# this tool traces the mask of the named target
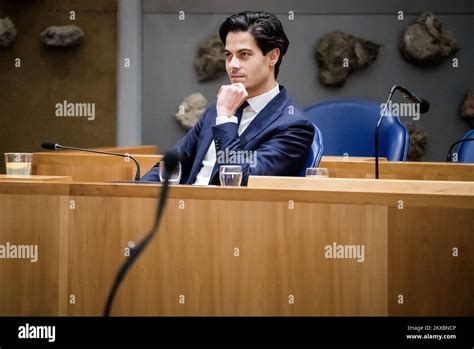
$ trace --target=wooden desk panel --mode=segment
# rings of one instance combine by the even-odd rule
[[[92,150],[95,150],[108,152],[123,153],[147,155],[157,155],[158,153],[158,147],[155,145],[142,145],[140,146],[117,147],[108,147],[92,148]],[[71,150],[63,150],[64,152],[75,153],[82,153],[82,152]]]
[[[291,189],[173,186],[160,231],[128,275],[119,292],[113,310],[116,315],[474,315],[474,305],[472,301],[474,256],[466,251],[473,245],[474,205],[474,183],[458,182],[391,181],[327,179],[311,181],[309,186]],[[13,265],[11,260],[0,260],[0,283],[14,285],[13,289],[0,288],[0,314],[17,315],[101,315],[107,292],[124,255],[128,241],[142,238],[151,225],[161,185],[132,184],[0,182],[0,243],[23,236],[39,244],[45,264],[18,263]],[[365,246],[365,261],[325,258],[325,247],[333,243]],[[459,246],[459,257],[451,257],[453,246]],[[31,215],[31,219],[18,222],[10,217],[26,217]],[[399,294],[404,296],[404,304],[397,303]],[[179,303],[180,295],[184,296],[184,304]]]
[[[52,176],[30,175],[10,175],[0,174],[0,181],[6,181],[10,182],[15,181],[23,181],[50,182],[65,182],[72,181],[72,178],[69,176]]]
[[[135,167],[133,161],[127,162],[122,158],[104,155],[62,151],[58,152],[50,152],[34,153],[33,162],[33,174],[40,175],[60,175],[71,176],[74,182],[85,181],[96,181],[103,182],[117,180],[132,180],[135,173]],[[391,162],[381,159],[380,164],[380,179],[426,180],[457,181],[474,181],[474,164],[447,163],[409,162]],[[320,167],[328,167],[331,178],[375,178],[374,162],[372,158],[340,157],[331,156],[327,157],[322,156]],[[161,160],[162,155],[156,155],[128,152],[140,162],[142,175],[149,171],[155,164]],[[124,153],[128,150],[134,150],[134,148],[112,148],[107,150]],[[141,151],[153,151],[145,147]]]
[[[432,162],[392,162],[383,160],[379,162],[379,175],[380,179],[426,180],[455,181],[474,181],[474,164],[460,163]],[[373,159],[365,158],[323,157],[320,164],[320,167],[328,168],[330,177],[335,178],[375,178],[375,163]]]
[[[33,162],[32,173],[36,175],[55,176],[70,176],[74,182],[84,181],[103,182],[118,180],[131,180],[135,177],[136,168],[135,163],[131,160],[124,158],[106,155],[58,151],[54,152],[34,153]],[[139,162],[141,169],[141,175],[143,175],[151,169],[155,164],[161,160],[162,155],[139,155],[131,154]]]
[[[67,287],[67,262],[68,214],[67,209],[69,196],[55,195],[0,194],[0,244],[5,246],[9,245],[30,245],[37,246],[37,262],[31,262],[32,259],[0,259],[0,315],[7,316],[30,315],[34,316],[51,315],[66,315]]]
[[[389,279],[389,311],[390,315],[417,316],[474,316],[474,258],[471,250],[474,245],[474,210],[439,208],[410,208],[403,209],[389,208],[389,267],[388,271]],[[399,303],[399,295],[403,295],[403,303]]]
[[[173,199],[168,203],[167,213],[157,237],[124,283],[114,308],[114,314],[127,315],[322,315],[387,315],[387,272],[386,257],[387,241],[386,208],[378,206],[302,204],[295,210],[289,210],[287,202],[270,202],[203,200],[184,200],[185,209],[180,209],[180,200]],[[78,299],[89,300],[69,306],[69,315],[99,315],[128,241],[142,237],[150,226],[156,200],[100,197],[74,197],[77,206],[70,219],[70,244],[69,289]],[[368,252],[364,264],[353,260],[329,260],[324,258],[324,247],[335,242],[349,244],[364,244]],[[180,294],[184,296],[184,305],[179,302]],[[289,297],[294,297],[294,304],[289,304]],[[239,256],[234,256],[237,247]]]

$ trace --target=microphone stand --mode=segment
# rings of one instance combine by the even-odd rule
[[[104,317],[109,317],[114,299],[118,289],[130,268],[149,243],[157,231],[159,227],[161,219],[165,206],[169,188],[169,179],[173,170],[174,169],[166,169],[159,202],[156,211],[155,220],[151,229],[141,241],[136,246],[132,247],[129,246],[130,250],[130,255],[122,264],[116,275],[116,277],[113,285],[109,292],[103,314]]]
[[[78,148],[74,147],[64,146],[58,144],[54,144],[54,150],[63,149],[81,151],[94,153],[106,155],[119,156],[126,158],[132,159],[135,163],[136,167],[136,172],[134,180],[139,181],[141,176],[140,175],[140,166],[138,162],[134,157],[127,153],[125,154],[113,153],[109,152],[92,150],[88,149]]]
[[[455,145],[459,144],[460,143],[471,141],[474,141],[474,138],[466,138],[459,140],[452,144],[449,149],[446,159],[447,162],[452,162],[452,151]]]
[[[397,85],[394,85],[391,89],[386,103],[385,104],[378,121],[375,130],[375,178],[379,180],[379,130],[382,122],[385,115],[385,113],[395,91],[398,87]]]

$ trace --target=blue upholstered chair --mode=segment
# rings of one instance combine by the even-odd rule
[[[306,168],[313,167],[318,167],[323,153],[323,140],[321,132],[317,126],[313,124],[315,130],[315,134],[306,162],[302,169],[301,168],[300,176],[305,176],[306,172]]]
[[[469,163],[474,163],[474,141],[467,141],[459,144],[457,151],[458,156],[457,157],[458,162]],[[474,138],[474,129],[472,129],[465,134],[462,139],[469,139]]]
[[[305,109],[305,114],[320,130],[324,138],[324,155],[343,156],[371,157],[375,156],[374,147],[374,133],[377,122],[380,116],[380,104],[375,102],[359,100],[341,100],[337,101],[330,101],[316,104]],[[379,157],[385,157],[390,161],[405,161],[407,157],[409,140],[408,132],[397,116],[385,116],[380,129],[379,138]]]

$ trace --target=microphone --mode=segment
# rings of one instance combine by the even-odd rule
[[[375,130],[375,178],[379,180],[379,131],[388,106],[390,103],[395,92],[396,91],[400,91],[404,97],[410,100],[414,103],[420,104],[420,113],[423,114],[429,110],[430,106],[429,102],[426,100],[418,97],[406,89],[398,85],[394,85],[391,89],[386,103],[385,104],[378,121]]]
[[[109,292],[104,310],[103,317],[109,317],[115,295],[124,279],[129,269],[138,258],[139,256],[144,250],[158,230],[166,202],[169,188],[169,179],[176,167],[179,161],[179,157],[177,153],[173,152],[167,152],[164,157],[165,170],[164,177],[164,182],[163,182],[154,222],[152,228],[136,246],[129,246],[130,250],[130,256],[123,262],[116,275],[115,280]]]
[[[134,180],[139,182],[140,178],[140,166],[137,160],[132,156],[127,153],[127,154],[112,153],[110,152],[99,151],[75,147],[63,146],[59,144],[47,141],[46,141],[42,143],[42,148],[44,149],[51,150],[55,150],[64,149],[80,151],[94,153],[107,155],[118,156],[131,159],[135,162],[136,168],[136,172]]]
[[[430,109],[430,105],[428,101],[422,98],[420,98],[413,94],[411,92],[404,88],[400,86],[396,86],[396,90],[398,90],[402,93],[404,97],[408,99],[414,103],[416,103],[420,104],[420,114],[424,114]]]
[[[462,139],[457,141],[452,144],[449,149],[448,152],[446,159],[447,162],[452,162],[452,151],[454,147],[458,144],[465,142],[474,141],[474,138],[464,138]]]

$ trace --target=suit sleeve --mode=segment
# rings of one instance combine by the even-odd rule
[[[251,152],[242,150],[238,133],[238,125],[231,123],[227,123],[219,125],[213,126],[213,134],[216,145],[217,157],[217,161],[218,165],[241,165],[243,173],[242,185],[247,185],[249,175],[270,175],[291,176],[298,175],[305,162],[314,137],[314,128],[308,120],[302,119],[298,119],[290,123],[282,126],[267,140],[260,145],[256,150]],[[228,154],[234,154],[234,158],[223,155]]]

